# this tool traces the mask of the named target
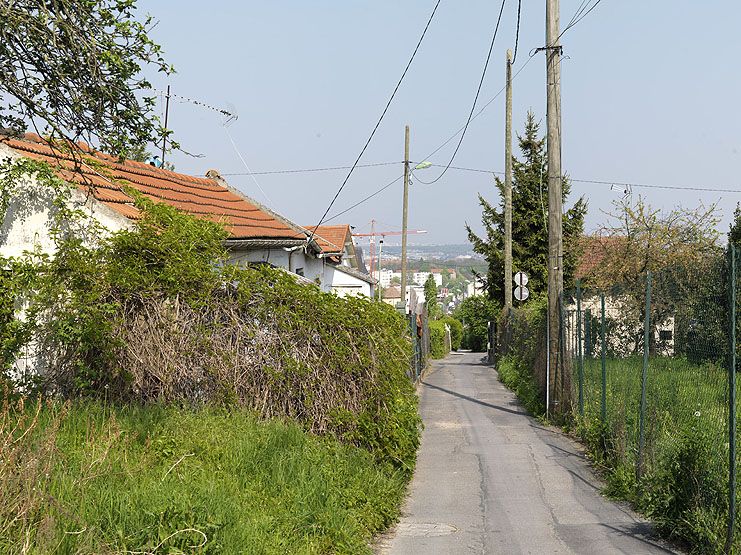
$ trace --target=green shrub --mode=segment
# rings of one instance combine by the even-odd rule
[[[446,333],[444,320],[430,320],[429,323],[431,355],[433,359],[442,359],[449,353],[448,346],[445,340]]]
[[[672,449],[664,455],[652,474],[642,481],[636,501],[639,507],[649,516],[656,521],[662,533],[670,537],[682,538],[700,552],[711,553],[720,548],[725,542],[725,526],[728,512],[727,485],[728,474],[717,461],[717,450],[712,435],[696,426],[682,432],[675,439]]]
[[[497,368],[500,379],[502,383],[515,392],[518,398],[529,412],[534,415],[539,416],[545,414],[545,406],[537,384],[533,376],[532,369],[523,363],[522,359],[512,355],[507,355],[498,361]]]
[[[156,204],[132,192],[141,215],[132,228],[109,235],[71,203],[70,186],[58,180],[45,164],[26,159],[5,164],[0,183],[2,198],[14,193],[15,179],[35,171],[40,185],[55,195],[50,231],[57,245],[54,258],[37,252],[1,261],[6,271],[1,288],[15,302],[26,301],[23,319],[7,320],[0,306],[0,330],[3,352],[16,354],[25,345],[39,345],[45,372],[30,384],[40,393],[67,398],[89,397],[127,403],[165,403],[194,406],[211,405],[239,406],[266,418],[289,418],[314,433],[331,436],[368,450],[380,461],[390,463],[410,475],[416,455],[420,424],[414,387],[407,376],[411,338],[405,321],[391,306],[362,298],[341,298],[298,283],[290,273],[270,268],[241,268],[224,263],[229,258],[223,243],[227,231],[217,223],[191,217],[165,204]]]
[[[482,352],[486,351],[488,343],[488,322],[496,320],[499,309],[496,304],[487,297],[483,295],[480,295],[466,298],[455,311],[454,317],[463,323],[463,328],[462,347],[477,352]]]
[[[455,318],[451,316],[445,316],[442,321],[447,324],[450,328],[451,334],[451,349],[455,351],[459,350],[461,347],[463,335],[463,326],[461,322]]]

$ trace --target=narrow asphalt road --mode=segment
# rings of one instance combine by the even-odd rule
[[[495,371],[482,363],[480,354],[454,354],[436,363],[420,385],[421,411],[425,426],[417,467],[402,519],[394,531],[379,543],[378,553],[398,555],[479,553],[494,554],[655,554],[676,553],[651,536],[651,527],[626,508],[600,496],[600,485],[578,445],[555,430],[547,428],[526,414],[512,393],[500,383]]]

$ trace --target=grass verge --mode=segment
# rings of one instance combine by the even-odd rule
[[[526,409],[533,415],[537,417],[542,417],[545,413],[545,408],[539,393],[537,385],[530,369],[515,357],[511,356],[504,356],[498,361],[497,368],[499,377],[503,384],[516,393],[517,397]]]
[[[600,360],[587,358],[584,367],[584,416],[580,415],[577,406],[559,422],[586,445],[591,459],[606,481],[605,495],[627,501],[638,511],[653,521],[661,535],[684,546],[692,554],[719,554],[724,552],[729,509],[728,492],[728,409],[727,372],[711,363],[697,364],[680,357],[651,357],[647,378],[644,444],[641,459],[641,475],[637,474],[639,443],[642,357],[610,358],[606,364],[605,419],[602,419],[602,373]],[[516,357],[503,357],[498,366],[500,380],[515,392],[522,403],[533,415],[542,416],[543,406],[530,369]],[[734,553],[741,545],[740,519],[738,515],[733,545]],[[574,388],[579,388],[576,374],[571,382]],[[737,489],[737,504],[741,501]]]
[[[4,459],[0,469],[0,553],[369,553],[368,541],[397,518],[407,479],[402,472],[379,462],[365,450],[309,434],[297,425],[273,421],[259,421],[245,412],[151,407],[108,408],[96,403],[4,408],[0,417],[0,442]]]

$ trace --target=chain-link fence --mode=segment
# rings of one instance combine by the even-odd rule
[[[741,534],[735,531],[736,510],[735,455],[736,428],[735,411],[737,281],[735,268],[739,255],[717,256],[698,266],[669,268],[653,274],[647,272],[608,288],[598,289],[580,286],[564,293],[561,304],[561,344],[562,368],[571,374],[568,411],[575,428],[610,473],[609,487],[617,494],[628,497],[657,522],[664,532],[689,542],[700,552],[719,553],[741,550]]]

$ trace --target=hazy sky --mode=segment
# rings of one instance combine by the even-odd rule
[[[253,172],[350,165],[360,151],[410,56],[435,0],[302,0],[180,2],[146,0],[139,7],[160,21],[152,34],[178,72],[173,76],[149,75],[154,85],[214,106],[235,108],[239,118],[228,130]],[[603,0],[591,14],[561,38],[566,58],[562,63],[563,169],[574,178],[671,186],[741,189],[741,78],[740,3],[736,1],[643,0]],[[415,61],[362,163],[398,162],[393,165],[357,169],[329,215],[341,211],[402,174],[404,124],[412,126],[411,159],[421,161],[463,125],[470,109],[500,5],[498,0],[443,0]],[[411,185],[410,227],[430,231],[411,240],[418,243],[465,243],[464,221],[480,227],[479,193],[498,203],[490,174],[451,170],[433,186]],[[316,224],[345,176],[343,171],[256,176],[269,201],[249,175],[226,175],[232,185],[302,225]],[[198,175],[213,167],[225,174],[246,172],[223,126],[222,115],[174,98],[170,107],[170,125],[185,150],[206,155],[199,159],[173,154],[177,170]],[[454,165],[499,171],[503,170],[504,99],[502,94],[472,123]],[[514,125],[520,132],[527,111],[532,109],[545,126],[545,62],[542,52],[529,61],[514,83]],[[699,192],[635,187],[631,191],[658,208],[718,203],[724,233],[741,193]],[[401,180],[380,195],[336,220],[366,230],[372,217],[385,229],[401,227]],[[517,0],[508,0],[479,105],[496,96],[504,84],[505,50],[514,46]],[[519,51],[515,72],[528,62],[530,50],[544,45],[544,0],[523,0]],[[587,232],[602,226],[611,202],[625,194],[622,188],[605,185],[573,183],[572,202],[579,194],[588,198]],[[582,2],[561,0],[562,27]],[[429,160],[445,165],[455,145],[455,140]],[[418,173],[426,181],[438,176],[440,168],[431,168]]]

